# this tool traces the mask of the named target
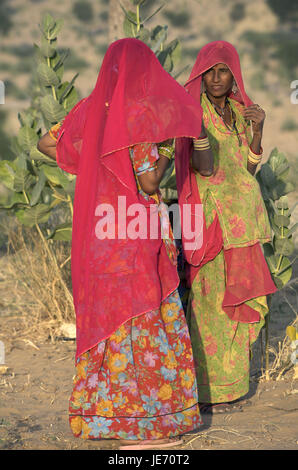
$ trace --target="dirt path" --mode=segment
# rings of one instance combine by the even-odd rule
[[[6,355],[6,364],[9,368],[5,374],[0,375],[0,449],[46,449],[50,450],[95,449],[117,449],[117,441],[86,441],[74,438],[69,430],[67,411],[74,370],[75,345],[73,341],[55,341],[47,340],[39,341],[32,336],[23,334],[20,321],[9,317],[0,318],[0,339],[5,343]],[[244,408],[242,412],[212,415],[205,415],[204,425],[198,433],[185,436],[185,444],[179,448],[191,450],[206,449],[210,450],[223,449],[297,449],[298,437],[298,384],[290,372],[284,380],[258,383],[252,381],[250,397],[251,405]]]

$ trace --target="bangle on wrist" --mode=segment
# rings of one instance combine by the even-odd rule
[[[159,146],[158,149],[158,153],[161,155],[167,157],[171,161],[174,155],[174,147],[164,146]]]
[[[200,137],[197,139],[193,139],[193,146],[194,150],[200,151],[209,150],[211,147],[207,136],[203,136],[205,137]]]
[[[260,148],[260,154],[258,154],[254,153],[251,149],[251,147],[249,147],[248,158],[248,162],[249,162],[254,165],[258,165],[261,161],[263,156],[263,150],[264,149]]]

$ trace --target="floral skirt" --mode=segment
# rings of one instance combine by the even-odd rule
[[[242,323],[230,320],[228,316],[222,308],[225,291],[225,267],[223,250],[213,260],[205,264],[199,271],[194,280],[190,291],[187,318],[192,344],[197,377],[199,399],[199,403],[217,403],[233,401],[245,395],[249,390],[250,354],[250,347],[257,338],[261,328],[264,324],[264,318],[268,311],[266,296],[257,297],[245,303],[260,313],[260,321],[255,323]]]
[[[192,351],[189,334],[178,291],[177,290],[161,303],[161,309],[143,314],[125,323],[110,337],[83,354],[77,359],[73,390],[69,408],[71,429],[75,436],[87,439],[129,439],[136,440],[165,438],[179,435],[197,429],[201,424],[198,403],[197,385],[194,368]]]

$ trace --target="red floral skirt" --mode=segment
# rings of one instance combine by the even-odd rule
[[[80,356],[77,360],[73,391],[70,400],[70,425],[74,435],[87,439],[129,439],[136,440],[165,438],[179,435],[199,428],[201,421],[199,412],[197,386],[190,338],[178,291],[176,291],[163,301],[160,309],[146,313],[125,323],[110,337]]]

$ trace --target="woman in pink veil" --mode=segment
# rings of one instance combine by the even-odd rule
[[[262,157],[261,143],[265,114],[259,105],[253,104],[245,92],[238,54],[235,48],[226,41],[215,41],[204,46],[199,53],[185,88],[203,110],[203,124],[201,134],[195,139],[184,138],[177,139],[175,162],[179,202],[180,206],[203,204],[203,221],[201,243],[189,248],[183,239],[184,253],[187,262],[190,293],[187,315],[195,361],[201,410],[206,412],[227,411],[237,407],[236,401],[249,392],[249,351],[261,328],[268,310],[266,295],[276,291],[260,245],[271,239],[271,229],[259,186],[253,175]]]
[[[67,116],[62,124],[58,123],[39,142],[39,149],[56,160],[61,169],[76,175],[72,245],[72,280],[77,332],[76,374],[70,404],[70,424],[74,435],[86,439],[118,439],[126,449],[174,446],[182,442],[174,438],[199,427],[201,423],[198,405],[197,388],[189,334],[177,288],[179,284],[176,247],[171,232],[166,238],[162,232],[166,215],[160,210],[162,201],[158,186],[173,154],[171,142],[174,138],[199,135],[201,128],[201,109],[194,100],[161,66],[152,51],[143,43],[135,39],[123,39],[112,44],[105,55],[95,87],[90,96],[80,101]],[[150,224],[150,214],[156,214],[156,237],[129,237],[128,232],[134,220],[127,209],[137,206]],[[107,236],[104,229],[112,220],[112,236]]]

